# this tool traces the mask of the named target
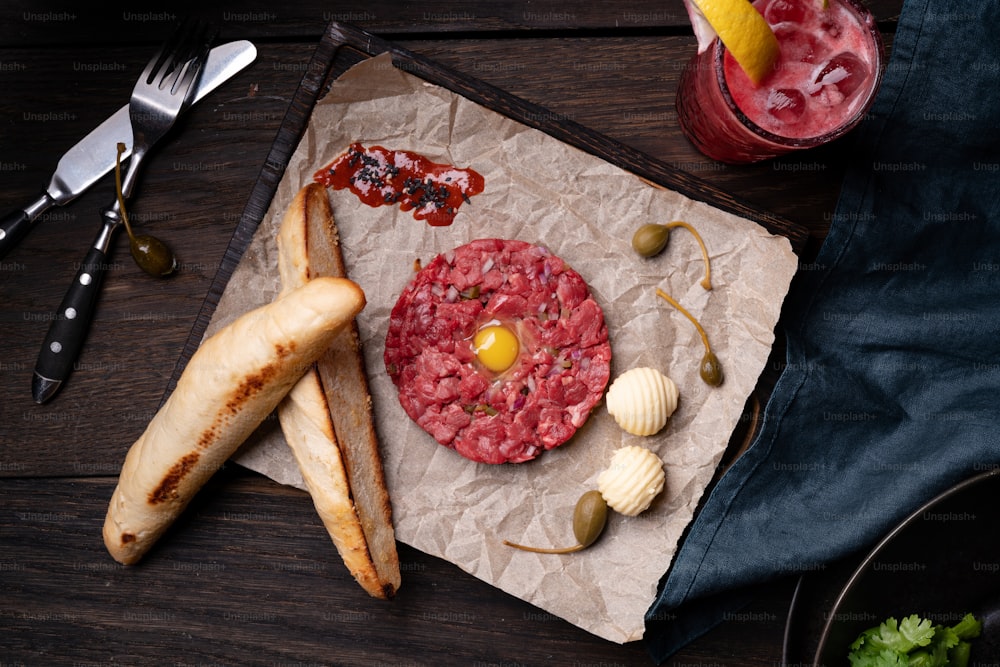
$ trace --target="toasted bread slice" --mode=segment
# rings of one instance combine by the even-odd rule
[[[112,557],[125,564],[136,564],[174,521],[206,481],[229,458],[302,377],[302,369],[312,365],[365,305],[364,293],[355,283],[339,277],[311,281],[268,304],[247,313],[214,334],[193,354],[171,394],[126,455],[118,484],[112,495],[103,530],[105,544]]]
[[[279,421],[319,514],[349,571],[370,595],[380,598],[393,597],[401,582],[390,501],[373,420],[371,399],[356,325],[353,321],[334,340],[332,345],[279,406]],[[293,289],[319,277],[344,277],[346,273],[332,212],[325,188],[317,183],[302,188],[286,212],[278,234],[279,266],[283,290]]]

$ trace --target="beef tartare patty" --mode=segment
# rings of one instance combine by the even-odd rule
[[[546,248],[517,240],[481,239],[439,255],[421,269],[402,293],[391,313],[384,355],[386,370],[398,389],[401,406],[411,418],[441,444],[474,461],[493,464],[526,461],[567,441],[585,421],[602,395],[609,379],[611,351],[603,313],[582,277]]]

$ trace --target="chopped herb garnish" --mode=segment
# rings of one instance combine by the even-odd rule
[[[881,667],[885,665],[910,665],[922,667],[965,667],[968,661],[970,645],[969,640],[979,637],[982,628],[981,623],[971,614],[967,614],[954,626],[935,625],[932,621],[914,614],[898,620],[892,616],[882,623],[863,632],[851,645],[851,650],[848,656],[851,667]]]

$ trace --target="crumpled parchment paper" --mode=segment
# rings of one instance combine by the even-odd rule
[[[781,304],[798,261],[787,241],[752,222],[654,186],[606,162],[395,68],[387,55],[358,64],[339,78],[317,106],[267,213],[218,305],[208,334],[250,309],[270,301],[279,292],[275,235],[286,208],[298,190],[353,142],[415,151],[436,162],[475,169],[485,177],[486,189],[462,207],[452,226],[432,227],[395,207],[369,208],[348,191],[329,191],[349,274],[366,292],[368,303],[358,319],[398,539],[601,637],[621,644],[643,637],[645,614],[678,546],[678,542],[718,464],[770,351]],[[629,436],[616,425],[601,402],[571,441],[529,463],[492,466],[470,462],[435,442],[403,413],[382,361],[389,311],[414,272],[414,263],[483,236],[515,238],[546,246],[583,274],[605,314],[613,350],[612,379],[634,366],[653,366],[671,377],[680,388],[680,405],[666,428],[654,437]],[[616,447],[636,443],[654,450],[665,461],[666,489],[647,512],[631,519],[611,512],[605,533],[593,547],[566,556],[525,553],[502,545],[503,539],[544,547],[575,544],[571,526],[574,505],[583,492],[593,488]],[[275,419],[268,419],[234,460],[283,484],[305,488]],[[699,228],[711,255],[714,290],[700,287],[704,267],[696,241],[686,230],[674,229],[666,252],[652,259],[641,259],[631,249],[631,235],[642,223],[684,220]],[[703,347],[695,327],[654,292],[659,285],[701,320],[726,374],[721,388],[707,387],[697,375]]]

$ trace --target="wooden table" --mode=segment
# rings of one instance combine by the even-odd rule
[[[135,218],[173,246],[181,261],[180,273],[167,281],[148,278],[132,264],[122,234],[90,337],[73,376],[53,402],[35,406],[28,391],[34,362],[52,314],[99,224],[98,211],[113,198],[113,180],[107,177],[73,203],[48,214],[0,266],[0,665],[52,665],[649,665],[643,644],[611,644],[491,587],[442,561],[400,544],[404,585],[395,601],[375,602],[349,578],[305,494],[227,464],[141,568],[125,569],[107,557],[100,528],[124,453],[157,409],[286,112],[329,20],[347,21],[460,72],[474,76],[731,192],[744,201],[809,228],[803,263],[811,261],[829,225],[845,163],[843,145],[833,145],[798,157],[747,167],[726,167],[699,156],[679,133],[673,103],[679,73],[695,48],[681,0],[636,0],[632,2],[415,3],[350,1],[227,9],[199,6],[195,12],[220,24],[219,41],[250,38],[260,51],[254,64],[196,107],[151,158],[133,205]],[[136,76],[178,16],[158,5],[92,10],[39,10],[23,0],[0,9],[0,166],[4,207],[24,206],[40,193],[62,153],[126,101]],[[782,637],[794,576],[763,587],[753,605],[671,658],[674,665],[775,665],[781,661]],[[879,0],[870,4],[890,43],[901,1]]]

